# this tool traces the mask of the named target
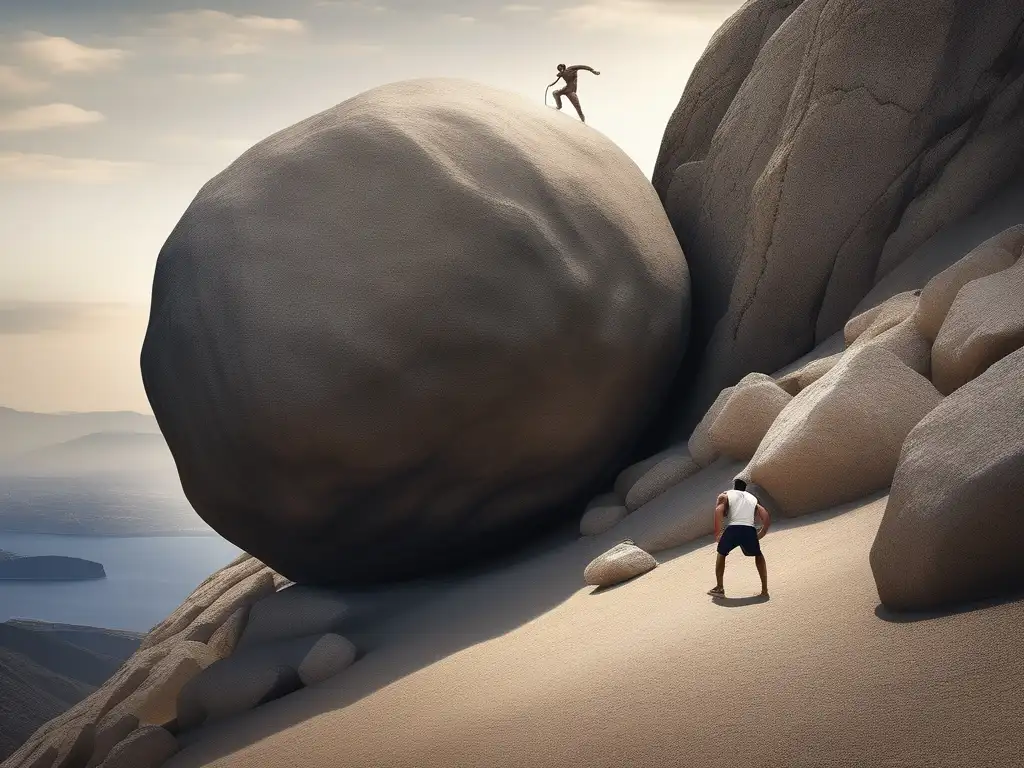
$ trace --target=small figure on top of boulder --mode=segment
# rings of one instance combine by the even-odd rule
[[[582,69],[589,71],[596,75],[600,75],[600,72],[587,65],[573,65],[568,67],[564,64],[557,64],[558,75],[555,80],[548,86],[549,88],[557,83],[559,78],[564,80],[566,85],[553,93],[557,109],[562,110],[561,96],[565,96],[575,108],[580,118],[581,122],[585,122],[585,118],[581,108],[579,100],[576,94],[578,71]]]

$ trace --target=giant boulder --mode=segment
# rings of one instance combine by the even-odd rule
[[[149,325],[140,359],[145,387],[191,505],[218,532],[295,582],[358,584],[410,578],[459,564],[526,537],[623,463],[625,453],[653,413],[681,357],[688,331],[689,283],[684,257],[656,193],[635,164],[600,132],[524,98],[464,80],[412,80],[376,88],[279,132],[256,145],[203,187],[165,243],[157,261]]]
[[[886,508],[870,553],[870,563],[882,604],[895,610],[922,610],[986,597],[1024,585],[1024,433],[1024,350],[1019,350],[992,365],[984,373],[949,396],[913,429],[903,447]]]
[[[1021,43],[1024,4],[1016,2],[979,3],[975,0],[806,0],[796,5],[775,0],[746,2],[717,34],[695,70],[668,126],[653,177],[686,253],[694,288],[692,349],[696,379],[681,395],[676,433],[686,435],[720,392],[750,372],[778,370],[842,328],[863,295],[944,225],[971,213],[1018,173],[1024,154],[1024,50]]]

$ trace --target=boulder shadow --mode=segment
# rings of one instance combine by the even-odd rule
[[[880,619],[887,622],[900,624],[914,623],[974,612],[1004,605],[1024,600],[1024,589],[1018,588],[981,600],[922,611],[897,611],[887,608],[880,602],[876,607],[874,613]]]
[[[580,537],[577,517],[530,546],[472,569],[442,577],[366,590],[338,590],[338,594],[353,605],[353,614],[337,629],[361,650],[360,659],[337,678],[301,690],[248,712],[204,725],[179,737],[181,752],[168,763],[168,768],[198,768],[304,722],[348,707],[399,680],[470,647],[503,635],[541,616],[580,591],[592,599],[634,583],[638,577],[608,587],[592,588],[581,579],[588,562],[627,538],[654,555],[660,566],[712,544],[712,511],[708,505],[742,468],[742,463],[720,460],[637,510],[609,531],[590,537]],[[865,503],[861,501],[815,514],[778,521],[779,529],[820,523]],[[726,599],[723,607],[739,607],[763,602],[762,597]]]
[[[634,576],[614,584],[602,586],[596,586],[590,591],[589,595],[599,595],[611,592],[619,588],[630,584],[650,572],[650,571]]]

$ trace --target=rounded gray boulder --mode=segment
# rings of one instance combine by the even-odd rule
[[[354,585],[410,578],[458,565],[521,539],[623,462],[625,452],[654,412],[683,353],[689,329],[689,278],[685,260],[655,191],[636,165],[604,135],[543,105],[466,80],[412,80],[373,89],[263,140],[203,187],[165,243],[156,265],[150,322],[140,359],[145,387],[191,503],[211,527],[292,581]]]
[[[988,598],[1024,587],[1024,525],[1024,348],[996,362],[977,378],[956,390],[927,415],[908,435],[902,449],[885,512],[870,551],[870,563],[881,602],[892,611],[925,611]]]

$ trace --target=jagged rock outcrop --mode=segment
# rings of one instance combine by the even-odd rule
[[[882,604],[894,610],[921,610],[984,598],[1024,585],[1024,440],[1024,350],[1019,350],[992,365],[977,378],[959,388],[930,413],[910,433],[903,446],[884,515],[870,553],[870,562]]]
[[[687,445],[690,454],[696,464],[703,468],[709,466],[721,456],[711,438],[710,429],[730,398],[734,389],[730,386],[721,391],[695,427],[688,439]]]
[[[779,377],[776,381],[779,387],[790,394],[795,395],[825,375],[841,358],[842,352],[813,360],[797,369]]]
[[[304,686],[318,683],[344,670],[355,660],[356,650],[350,641],[334,633],[316,636],[296,637],[267,644],[238,649],[233,655],[218,662],[194,677],[181,689],[177,702],[180,727],[191,729],[199,725],[243,712],[293,692]]]
[[[103,765],[142,767],[152,763],[174,746],[156,728],[164,729],[172,741],[179,726],[178,698],[190,681],[233,651],[233,642],[218,637],[224,626],[233,625],[230,631],[237,641],[245,626],[238,615],[247,615],[251,605],[272,592],[284,580],[258,560],[246,553],[205,580],[168,618],[152,629],[135,653],[96,691],[39,729],[4,764],[4,768],[96,768]],[[318,656],[312,674],[322,674],[326,662]],[[214,616],[222,617],[222,627],[214,627]]]
[[[720,454],[736,460],[747,460],[751,458],[775,419],[792,399],[791,395],[784,390],[768,375],[757,373],[747,375],[736,384],[720,412],[710,427],[709,434],[713,445]]]
[[[243,649],[287,639],[328,633],[336,631],[350,612],[348,604],[333,591],[309,586],[298,585],[275,593],[255,603],[250,610],[246,627],[237,648]]]
[[[689,454],[687,449],[679,447],[665,452],[637,481],[628,492],[625,501],[626,508],[631,512],[635,511],[663,493],[669,488],[681,482],[697,472],[700,468]]]
[[[580,522],[580,536],[594,536],[609,530],[628,516],[629,511],[617,493],[609,493],[595,497],[587,506]]]
[[[928,379],[931,373],[931,344],[921,331],[917,323],[920,289],[897,294],[879,305],[850,319],[844,327],[844,339],[849,349],[859,349],[869,346],[879,346],[891,352],[906,365]]]
[[[394,83],[368,91],[261,141],[204,186],[166,242],[157,261],[150,322],[141,357],[144,385],[192,505],[213,528],[287,577],[306,583],[369,583],[408,578],[450,567],[523,539],[551,518],[553,508],[582,494],[617,465],[656,409],[680,360],[688,333],[689,287],[686,263],[657,195],[632,160],[602,134],[522,97],[467,81],[438,79]]]
[[[911,317],[917,309],[919,304],[920,290],[914,290],[899,293],[874,307],[856,315],[846,322],[843,328],[844,343],[848,348],[859,342],[864,343],[883,334]]]
[[[159,768],[178,751],[178,743],[174,736],[165,729],[158,726],[146,726],[134,732],[127,738],[116,746],[99,768]]]
[[[663,137],[652,181],[661,198],[665,199],[676,169],[685,163],[700,160],[707,154],[717,128],[754,64],[764,45],[802,0],[750,0],[728,19],[716,33],[690,75],[685,92],[670,118]]]
[[[744,476],[766,490],[787,516],[801,515],[854,500],[887,486],[892,480],[904,439],[925,415],[943,399],[930,382],[881,346],[867,346],[849,352],[822,378],[796,395],[777,417],[744,472]]]
[[[1016,262],[1002,271],[972,280],[959,290],[943,321],[932,348],[933,381],[939,391],[948,394],[980,375],[991,365],[1024,345],[1024,259],[1018,245]]]
[[[1024,244],[1024,224],[1008,229],[984,241],[966,255],[930,279],[922,290],[915,319],[920,330],[928,340],[934,343],[949,311],[961,289],[972,281],[1006,270],[1018,261]]]
[[[698,372],[692,386],[680,393],[677,432],[684,436],[719,393],[751,371],[776,371],[842,327],[861,298],[883,277],[944,224],[970,213],[1019,171],[1024,154],[1024,3],[915,0],[805,0],[792,9],[786,3],[747,2],[714,39],[691,78],[667,130],[653,177],[687,256],[694,288],[692,354]],[[767,40],[763,33],[784,15],[786,19]]]
[[[615,480],[613,491],[623,503],[629,492],[639,479],[665,456],[669,455],[669,451],[663,451],[631,464],[619,472]]]

